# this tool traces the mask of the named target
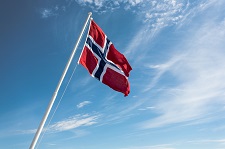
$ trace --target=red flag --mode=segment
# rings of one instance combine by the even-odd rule
[[[121,92],[126,96],[129,94],[130,90],[129,82],[128,81],[129,73],[132,69],[130,65],[124,55],[117,51],[112,43],[107,37],[100,27],[92,20],[91,19],[90,27],[86,42],[78,62],[84,66],[89,72],[91,75],[103,83],[115,90]]]

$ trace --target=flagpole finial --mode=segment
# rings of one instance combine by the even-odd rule
[[[92,12],[90,12],[87,14],[91,16],[92,14]]]

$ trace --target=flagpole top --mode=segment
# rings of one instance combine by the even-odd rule
[[[92,12],[90,12],[87,14],[91,16],[92,14]]]

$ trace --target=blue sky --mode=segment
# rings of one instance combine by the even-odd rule
[[[66,77],[64,81],[45,127],[45,133],[38,145],[38,148],[59,149],[155,149],[225,149],[225,85],[224,81],[225,75],[225,0],[75,0],[35,1],[21,0],[19,1],[2,1],[0,5],[0,48],[1,52],[0,57],[1,80],[0,87],[0,148],[15,149],[29,148],[35,132],[42,118],[76,41],[89,12],[93,12],[93,17],[96,23],[101,27],[118,50],[126,56],[133,68],[129,78],[131,92],[127,98],[120,93],[116,92],[92,78],[81,65],[76,65],[84,43],[84,37],[82,40]],[[59,102],[60,103],[52,119],[51,118]],[[72,80],[70,78],[75,68]]]

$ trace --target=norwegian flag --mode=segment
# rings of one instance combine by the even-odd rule
[[[124,93],[125,97],[129,94],[130,90],[130,86],[128,81],[129,73],[132,69],[130,65],[124,55],[117,51],[111,41],[110,41],[102,30],[92,19],[90,25],[90,27],[88,35],[82,52],[80,57],[78,61],[78,63],[83,65],[88,71],[92,77],[94,77],[111,88],[117,91]]]

